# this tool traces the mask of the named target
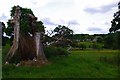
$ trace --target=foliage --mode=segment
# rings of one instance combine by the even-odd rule
[[[79,48],[83,49],[82,50],[86,49],[86,45],[82,43],[80,43],[79,46]]]
[[[58,28],[57,26],[54,30],[53,29],[54,35],[51,37],[55,40],[51,43],[54,43],[52,45],[59,47],[67,47],[67,46],[72,44],[72,40],[73,30],[72,30],[65,26],[59,25],[58,24]]]
[[[85,48],[91,48],[93,43],[94,42],[85,41],[84,42],[80,42],[77,44],[83,44],[87,47]]]
[[[7,41],[9,38],[7,37],[2,36],[2,46],[5,46]]]
[[[64,55],[65,56],[66,56],[70,53],[68,52],[64,49],[65,48],[51,46],[47,46],[44,50],[45,54],[47,58],[58,56]]]
[[[54,46],[59,47],[68,47],[69,44],[70,46],[73,42],[69,39],[63,38],[61,39],[55,43],[51,44]]]
[[[95,38],[94,37],[93,35],[85,34],[73,34],[73,39],[79,41],[83,42],[86,41],[91,41]]]
[[[111,22],[112,24],[110,29],[108,30],[111,32],[115,32],[120,29],[120,1],[118,4],[118,10],[115,14],[114,12],[114,18]]]
[[[98,37],[96,42],[101,43],[105,42],[104,41],[104,37],[103,36],[99,36],[101,37]]]
[[[93,43],[92,46],[93,49],[98,49],[99,50],[103,48],[103,46],[101,44],[97,43]]]
[[[29,19],[30,21],[28,14],[32,14],[34,17],[34,15],[31,9],[25,8],[20,7],[21,12],[20,19],[20,31],[25,35],[29,35],[30,32],[32,35],[32,30],[31,32],[32,28],[31,30],[32,26],[31,28],[29,21],[30,23]],[[13,32],[14,28],[13,30],[14,27],[12,23],[10,22],[11,20],[12,19],[8,20],[7,24],[8,26],[5,31],[5,32],[8,36],[12,36],[13,34]],[[44,26],[42,22],[40,21],[38,21],[35,23],[36,25],[35,29],[36,27],[36,31],[39,31],[44,32]],[[15,9],[16,6],[14,6],[13,8],[12,6],[11,14],[10,14],[12,18],[14,17]]]
[[[110,29],[109,30],[110,33],[114,32],[114,37],[112,37],[113,41],[112,43],[115,49],[120,49],[120,46],[117,44],[120,44],[120,30],[119,32],[120,28],[120,1],[118,4],[118,10],[115,14],[114,12],[114,18],[111,22],[112,24]]]
[[[78,47],[79,47],[79,45],[77,41],[76,40],[72,40],[71,46],[75,48]]]
[[[104,48],[111,49],[120,49],[120,45],[119,47],[120,41],[120,32],[115,32],[117,33],[110,33],[106,35],[107,36],[103,38]]]
[[[119,46],[120,42],[120,32],[116,32],[115,35],[115,39],[114,37],[116,49],[120,49],[120,44]]]
[[[70,35],[71,34],[73,34],[73,30],[72,30],[65,26],[59,25],[57,25],[59,26],[54,29],[54,32],[56,32],[55,36],[68,38]]]
[[[1,44],[1,41],[2,41],[2,46],[5,46],[7,42],[8,39],[8,37],[4,36],[4,33],[5,33],[5,24],[3,22],[0,22],[0,31],[2,32],[0,33],[0,44]],[[2,39],[2,40],[1,39]]]

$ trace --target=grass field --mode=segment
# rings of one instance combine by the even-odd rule
[[[44,66],[38,67],[24,67],[22,66],[16,67],[12,65],[4,65],[3,68],[3,78],[115,78],[119,76],[118,71],[118,66],[116,64],[104,62],[100,61],[100,57],[104,57],[111,58],[118,53],[117,52],[116,50],[103,50],[99,51],[95,50],[93,51],[89,51],[85,50],[87,51],[71,51],[71,53],[70,55],[65,57],[66,56],[59,57],[49,58],[49,60],[51,63]]]
[[[79,44],[83,44],[87,47],[86,48],[92,47],[92,45],[96,43],[98,45],[102,48],[103,45],[104,47],[104,44],[96,42],[79,42]]]

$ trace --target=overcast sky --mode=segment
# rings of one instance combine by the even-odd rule
[[[81,33],[86,34],[99,34],[108,33],[109,28],[111,27],[111,23],[110,23],[113,18],[113,14],[117,11],[118,8],[117,8],[119,0],[0,0],[0,21],[7,22],[8,19],[10,19],[10,13],[11,7],[15,6],[13,5],[18,5],[22,7],[29,8],[31,8],[36,17],[38,17],[38,20],[44,21],[43,22],[46,28],[46,30],[52,30],[59,24],[67,26],[69,26],[69,28],[73,29],[74,33],[81,34]]]

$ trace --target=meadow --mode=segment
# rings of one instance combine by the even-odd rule
[[[111,59],[114,59],[115,55],[117,55],[118,51],[116,50],[74,50],[69,52],[72,53],[68,56],[61,56],[48,58],[48,59],[50,63],[46,65],[39,67],[29,67],[21,66],[17,67],[11,64],[12,65],[3,65],[3,74],[2,72],[3,78],[118,78],[119,76],[118,67],[117,63],[116,63]]]

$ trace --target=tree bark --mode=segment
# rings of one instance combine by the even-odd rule
[[[19,37],[20,25],[19,20],[20,22],[20,7],[18,5],[16,8],[15,14],[12,21],[11,21],[14,25],[14,37],[13,44],[7,55],[5,59],[7,61],[9,61],[10,58],[14,56],[13,55],[17,52],[18,47]]]
[[[44,63],[48,61],[47,60],[43,50],[43,46],[41,42],[41,33],[40,32],[36,32],[35,35],[36,48],[36,56],[37,60],[41,60],[43,64]]]

